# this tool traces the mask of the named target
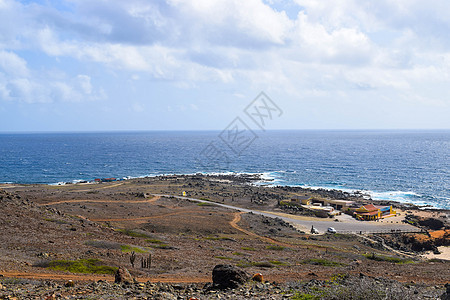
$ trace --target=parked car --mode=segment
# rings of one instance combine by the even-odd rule
[[[327,230],[327,232],[332,233],[337,233],[336,229],[332,228],[334,227],[329,227]]]

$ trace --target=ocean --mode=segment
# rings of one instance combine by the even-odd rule
[[[240,136],[218,131],[177,131],[85,133],[56,133],[0,134],[0,183],[36,183],[53,184],[110,177],[127,178],[168,174],[217,173],[262,173],[274,185],[287,185],[366,192],[374,199],[393,200],[450,209],[450,130],[418,131],[291,131],[251,131]]]

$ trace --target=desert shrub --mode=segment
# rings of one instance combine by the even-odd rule
[[[178,248],[165,244],[155,244],[157,245],[153,245],[150,247],[158,249],[171,250],[177,249]]]
[[[413,261],[409,259],[404,259],[396,257],[387,256],[379,255],[374,254],[376,253],[373,253],[369,254],[364,254],[365,257],[372,260],[379,261],[384,261],[398,264],[413,263]]]
[[[324,259],[307,259],[302,261],[301,260],[301,264],[307,264],[325,266],[332,266],[330,267],[344,266],[345,264],[328,260]]]
[[[137,253],[145,253],[149,251],[140,247],[128,245],[120,245],[120,247],[121,251],[126,253],[130,252],[134,252],[133,251]]]
[[[249,251],[256,251],[256,249],[252,247],[243,247],[240,249],[244,250]]]
[[[270,260],[272,261],[268,261],[272,264],[278,266],[285,266],[289,265],[285,262],[274,260]]]
[[[53,270],[60,271],[66,271],[74,273],[79,273],[92,274],[90,273],[99,274],[113,274],[116,272],[117,268],[105,265],[103,265],[103,262],[97,259],[81,259],[76,261],[64,260],[56,260],[50,262],[48,268]]]
[[[133,230],[127,229],[117,229],[117,231],[123,233],[128,236],[142,238],[151,238],[151,236],[145,233]]]
[[[285,249],[285,247],[284,246],[272,245],[268,246],[265,248],[269,250],[273,250],[280,251]]]
[[[50,265],[50,261],[45,259],[41,259],[43,260],[40,260],[33,264],[33,267],[48,268]]]
[[[146,239],[145,241],[152,244],[162,244],[164,243],[160,240],[156,239]]]

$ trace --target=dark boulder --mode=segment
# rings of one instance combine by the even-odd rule
[[[244,283],[249,280],[249,275],[245,272],[236,267],[229,265],[216,265],[213,270],[212,274],[214,287],[220,289],[225,289],[229,288],[233,289]]]
[[[419,220],[419,225],[426,227],[432,230],[438,230],[444,227],[444,222],[438,219],[432,218],[426,218]]]
[[[446,292],[443,292],[445,293],[441,295],[441,299],[444,300],[450,300],[450,284],[448,283],[445,284]]]

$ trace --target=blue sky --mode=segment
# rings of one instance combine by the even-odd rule
[[[351,0],[245,0],[153,0],[60,0],[24,1],[0,0],[0,131],[91,131],[114,130],[222,130],[237,116],[242,116],[244,108],[263,90],[283,111],[283,115],[267,125],[269,129],[381,129],[450,128],[450,2],[443,0],[428,1],[410,0],[387,1]]]

